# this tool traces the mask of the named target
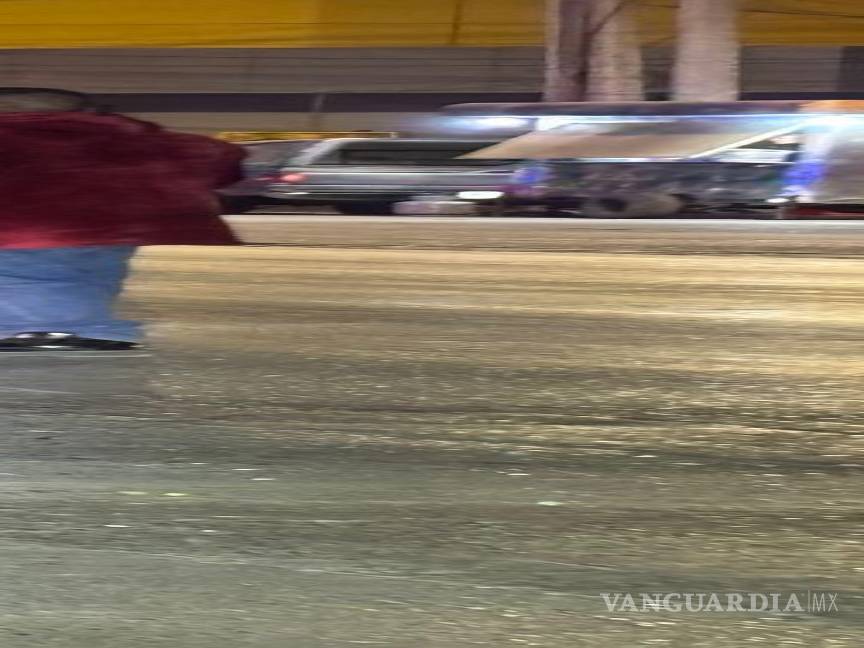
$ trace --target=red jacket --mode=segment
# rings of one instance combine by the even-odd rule
[[[98,245],[232,244],[237,241],[219,216],[219,205],[213,190],[240,180],[243,153],[240,147],[201,136],[166,132],[158,126],[117,115],[68,112],[62,113],[0,113],[0,248],[37,248]]]

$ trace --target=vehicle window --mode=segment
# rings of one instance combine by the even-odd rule
[[[790,152],[796,152],[800,150],[803,144],[803,135],[799,132],[790,132],[746,145],[742,148],[785,151]]]
[[[392,165],[419,166],[425,165],[446,166],[455,166],[478,165],[476,160],[460,159],[463,155],[484,147],[489,146],[492,142],[467,142],[463,143],[443,142],[402,142],[386,145],[363,142],[346,145],[322,162],[328,164],[338,164],[355,166],[374,165]],[[485,163],[503,163],[506,161],[484,160]]]
[[[706,158],[714,161],[729,162],[774,163],[790,162],[795,160],[803,144],[803,137],[801,133],[795,132],[789,132],[746,144],[740,147],[727,149]]]
[[[474,153],[469,157],[504,157],[528,159],[585,159],[630,160],[649,159],[670,160],[694,158],[717,151],[741,147],[779,130],[794,127],[801,117],[787,118],[718,117],[699,119],[680,119],[595,123],[583,123],[527,134]]]
[[[258,164],[277,165],[287,163],[303,153],[318,142],[318,140],[295,140],[291,141],[270,142],[244,145],[248,154],[245,163]]]

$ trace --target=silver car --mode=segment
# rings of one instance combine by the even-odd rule
[[[267,171],[263,179],[256,181],[256,197],[261,203],[297,205],[327,205],[347,214],[390,214],[394,204],[423,194],[452,195],[466,191],[498,189],[505,184],[513,166],[512,160],[467,160],[460,157],[498,141],[457,139],[349,139],[325,140],[307,144],[301,151],[292,151],[292,157],[275,173]]]

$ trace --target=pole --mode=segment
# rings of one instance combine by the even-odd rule
[[[631,0],[593,0],[589,23],[589,41],[588,56],[589,78],[587,96],[588,101],[602,101],[607,102],[644,100],[644,75],[640,36],[636,17],[635,3]]]
[[[586,95],[587,75],[586,55],[587,35],[587,16],[590,0],[547,0],[546,9],[546,50],[544,100],[552,102],[561,101],[583,101]]]
[[[312,95],[311,102],[307,123],[307,130],[314,132],[320,132],[324,129],[325,106],[328,96],[326,92],[319,92]]]
[[[465,0],[454,0],[453,13],[451,23],[451,27],[448,44],[452,47],[456,47],[460,45],[463,23],[465,15]]]
[[[678,15],[678,39],[674,72],[674,99],[680,101],[736,101],[739,97],[740,57],[740,47],[737,22],[738,12],[737,0],[680,0]]]

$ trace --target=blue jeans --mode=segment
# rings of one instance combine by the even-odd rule
[[[113,308],[128,273],[128,263],[137,250],[132,246],[85,246],[38,249],[0,249],[0,337],[8,337],[17,333],[38,331],[71,333],[82,337],[135,342],[140,338],[139,323],[115,318]]]

